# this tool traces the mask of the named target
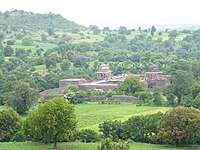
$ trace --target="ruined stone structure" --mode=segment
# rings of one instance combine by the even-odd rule
[[[156,87],[159,87],[164,86],[170,83],[170,77],[167,75],[163,75],[161,71],[159,69],[157,65],[153,64],[154,65],[151,65],[149,69],[145,74],[143,77],[144,77],[144,81],[147,83],[148,87],[150,90]]]
[[[69,85],[74,84],[72,85],[77,85],[77,86],[82,84],[86,82],[86,80],[84,79],[61,79],[63,80],[59,80],[59,88],[65,88]]]
[[[59,88],[57,89],[45,90],[47,91],[41,92],[45,95],[46,94],[51,96],[52,95],[62,95],[66,87],[71,84],[77,85],[80,89],[85,90],[97,90],[110,91],[114,91],[119,83],[123,82],[127,77],[132,76],[138,76],[141,80],[143,82],[147,83],[147,87],[151,90],[152,90],[156,87],[159,87],[164,86],[170,83],[170,77],[167,75],[163,75],[161,71],[159,70],[158,66],[154,64],[150,66],[149,70],[144,74],[137,75],[131,74],[125,74],[117,76],[112,76],[112,70],[111,72],[108,66],[103,64],[99,67],[99,71],[97,73],[96,71],[98,81],[87,81],[84,79],[63,79],[59,81]]]
[[[105,79],[112,77],[112,71],[108,68],[110,67],[104,64],[103,64],[101,65],[100,65],[99,69],[96,73],[97,77],[98,80]]]

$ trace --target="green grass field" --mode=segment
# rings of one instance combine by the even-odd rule
[[[47,150],[52,149],[53,145],[54,144],[46,144],[31,142],[3,142],[5,143],[0,143],[0,150]],[[199,150],[200,148],[199,146],[183,147],[176,147],[164,145],[160,145],[141,143],[131,142],[130,145],[130,150]],[[98,145],[100,145],[100,143],[87,143],[73,142],[69,142],[67,143],[58,143],[58,150],[97,150]]]
[[[124,121],[128,119],[130,117],[134,115],[142,115],[151,114],[155,113],[159,111],[164,112],[171,108],[169,107],[164,107],[142,106],[135,106],[137,105],[131,103],[111,104],[99,104],[95,102],[89,102],[85,104],[83,104],[75,105],[76,114],[77,114],[78,125],[78,129],[93,129],[97,131],[98,131],[98,125],[104,121],[107,120],[120,120]],[[46,145],[41,143],[29,142],[2,142],[4,143],[0,143],[0,150],[47,150],[52,148],[54,144],[48,144]],[[189,149],[194,150],[200,149],[200,147],[195,146],[191,147],[174,147],[170,146],[160,145],[141,143],[131,142],[130,145],[130,150],[191,150]],[[100,142],[96,143],[86,143],[74,142],[71,142],[67,143],[60,143],[58,144],[59,148],[59,150],[96,150]],[[7,109],[4,107],[0,107],[0,111],[2,109]]]
[[[78,129],[85,129],[89,128],[98,131],[98,125],[104,121],[107,120],[122,120],[122,121],[126,120],[130,117],[134,115],[139,115],[144,114],[144,115],[148,114],[152,114],[157,112],[159,111],[164,112],[171,108],[167,107],[161,107],[145,106],[139,107],[134,104],[130,103],[112,104],[100,104],[92,102],[90,102],[86,104],[75,105],[78,122]]]

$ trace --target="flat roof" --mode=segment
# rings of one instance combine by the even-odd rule
[[[58,80],[61,81],[85,81],[85,79],[60,79],[62,80]]]
[[[163,72],[146,72],[146,74],[156,74],[161,73]]]
[[[97,71],[99,72],[95,72],[98,73],[111,73],[113,71]]]

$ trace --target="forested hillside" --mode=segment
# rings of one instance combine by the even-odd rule
[[[50,13],[42,14],[34,13],[21,10],[14,10],[10,12],[8,11],[7,11],[3,13],[0,13],[0,25],[2,29],[10,28],[13,30],[19,31],[30,30],[32,31],[45,30],[49,28],[58,29],[64,29],[70,31],[83,28],[86,28],[66,19],[61,16],[62,15]]]

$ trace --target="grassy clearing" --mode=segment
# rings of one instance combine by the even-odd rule
[[[0,143],[0,150],[47,150],[52,149],[53,145],[54,144],[46,144],[31,142],[3,142],[5,143]],[[130,145],[130,150],[196,150],[200,149],[200,147],[199,146],[183,147],[176,147],[163,145],[159,145],[142,143],[131,142]],[[98,145],[100,145],[100,143],[87,143],[73,142],[69,142],[67,143],[58,143],[58,150],[97,150]]]
[[[164,112],[171,108],[169,107],[163,107],[143,106],[139,106],[139,107],[134,104],[130,103],[112,104],[99,104],[95,102],[89,102],[86,104],[81,104],[75,105],[75,107],[78,123],[78,129],[89,129],[87,128],[97,131],[99,130],[98,127],[101,122],[108,120],[119,120],[124,121],[128,119],[130,117],[134,115],[141,115],[152,114],[160,111],[163,112]],[[2,106],[1,105],[0,110],[7,108]],[[26,118],[26,114],[25,116],[21,116],[25,119]]]
[[[47,150],[52,148],[53,146],[53,144],[46,144],[31,142],[2,142],[4,143],[0,143],[0,150]],[[60,150],[65,150],[66,148],[66,144],[64,143],[58,143],[58,146]]]
[[[151,114],[161,111],[162,112],[168,111],[167,110],[171,108],[167,107],[162,107],[144,106],[138,107],[134,104],[130,103],[112,104],[100,104],[92,102],[89,103],[85,104],[76,105],[76,111],[78,122],[78,128],[80,129],[84,129],[89,128],[98,131],[98,125],[104,121],[107,120],[122,120],[122,121],[126,120],[130,117],[134,115],[139,115],[144,114],[142,115]]]

